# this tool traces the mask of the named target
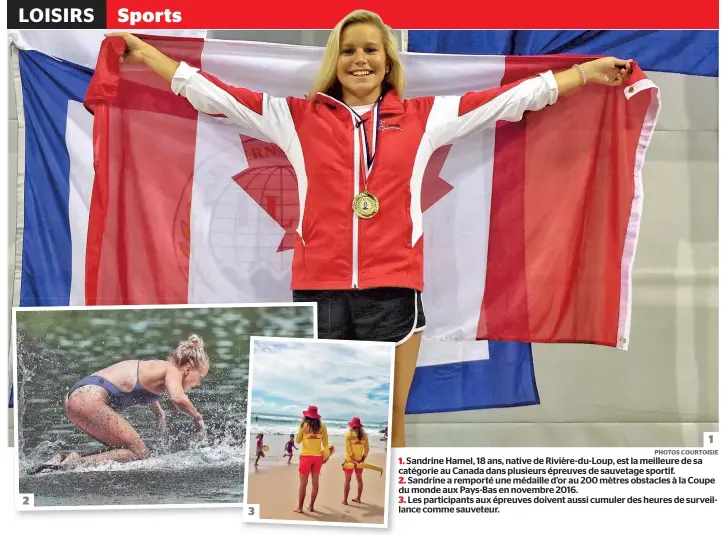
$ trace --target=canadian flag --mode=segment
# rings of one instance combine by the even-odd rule
[[[529,342],[588,342],[626,349],[630,331],[631,273],[642,211],[642,168],[659,109],[658,90],[636,66],[630,85],[614,89],[589,85],[516,123],[501,123],[437,150],[424,173],[421,197],[425,254],[425,291],[423,297],[427,322],[407,413],[432,412],[538,403]],[[24,258],[21,306],[40,304],[76,305],[254,303],[290,300],[291,241],[300,215],[295,174],[282,150],[225,120],[199,113],[149,69],[119,64],[122,42],[104,40],[94,69],[25,50],[19,58],[28,128]],[[324,52],[320,48],[188,38],[143,36],[167,55],[201,68],[227,83],[278,96],[305,96]],[[590,58],[575,56],[510,57],[407,54],[401,54],[409,85],[405,96],[458,95],[518,80],[548,69],[559,70]]]
[[[657,88],[636,67],[631,83],[625,87],[588,86],[543,110],[527,114],[520,122],[499,124],[439,150],[429,164],[423,183],[427,340],[491,340],[592,343],[626,348],[630,325],[630,279],[642,209],[642,166],[658,112]],[[249,302],[289,300],[290,240],[298,221],[298,198],[293,170],[281,150],[224,119],[199,113],[147,68],[119,64],[123,42],[105,41],[86,98],[86,106],[94,112],[95,179],[87,243],[85,299],[88,304]],[[154,45],[172,57],[201,68],[228,83],[271,94],[304,96],[321,58],[321,49],[198,39],[148,37]],[[458,94],[511,82],[549,69],[558,70],[588,58],[566,56],[524,57],[483,57],[406,54],[403,58],[409,81],[408,96]]]

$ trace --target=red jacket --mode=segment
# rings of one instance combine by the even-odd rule
[[[519,121],[526,110],[538,110],[557,101],[558,89],[551,71],[515,84],[454,97],[424,97],[402,100],[391,90],[383,97],[379,106],[378,129],[374,110],[361,116],[369,146],[374,144],[375,129],[378,134],[373,164],[368,179],[368,189],[379,201],[379,212],[371,219],[360,219],[352,211],[352,202],[356,194],[364,190],[365,144],[359,117],[343,103],[327,95],[319,94],[314,99],[282,98],[227,85],[216,78],[182,62],[170,83],[174,93],[182,95],[198,110],[204,113],[226,117],[259,139],[273,142],[285,152],[297,175],[300,211],[292,269],[292,289],[344,289],[392,286],[423,289],[423,248],[421,194],[422,178],[428,161],[434,151],[480,128],[492,126],[498,120]]]

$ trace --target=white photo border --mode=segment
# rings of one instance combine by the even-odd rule
[[[247,465],[244,470],[244,492],[243,507],[244,511],[243,522],[250,523],[281,524],[303,526],[334,526],[360,528],[388,529],[389,525],[390,495],[392,448],[390,444],[387,445],[385,468],[384,515],[384,520],[382,524],[315,521],[304,521],[273,519],[264,519],[260,517],[260,504],[248,504],[248,484],[250,457],[247,453],[251,438],[250,428],[251,422],[251,410],[253,399],[253,371],[255,348],[255,341],[261,341],[294,342],[312,345],[317,344],[352,345],[365,347],[376,346],[387,346],[391,352],[390,363],[390,386],[387,419],[389,430],[388,436],[391,436],[392,425],[394,382],[395,344],[391,342],[383,342],[330,339],[305,339],[286,337],[250,336],[248,395],[247,405],[246,442],[247,446],[246,461]],[[251,516],[246,514],[250,507],[256,508]]]
[[[11,345],[13,360],[13,407],[15,451],[13,456],[15,464],[14,472],[15,510],[22,511],[90,510],[129,510],[152,509],[245,509],[243,502],[231,503],[148,504],[106,505],[40,506],[34,505],[34,496],[20,493],[20,461],[18,385],[17,338],[17,313],[54,311],[62,313],[72,311],[144,310],[151,309],[165,310],[223,308],[279,308],[304,307],[312,309],[313,331],[313,338],[289,338],[295,340],[315,340],[318,336],[318,327],[317,304],[313,302],[264,302],[262,303],[213,303],[191,304],[115,305],[83,306],[70,306],[12,307]],[[251,355],[249,355],[249,384],[247,388],[250,393]],[[23,505],[25,497],[29,497],[27,505]],[[245,499],[245,486],[242,490]],[[247,481],[244,476],[244,486]]]

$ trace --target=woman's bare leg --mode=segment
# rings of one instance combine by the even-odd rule
[[[348,496],[350,491],[351,481],[351,473],[345,473],[344,492],[342,504],[347,505],[348,505]]]
[[[145,458],[148,454],[146,446],[140,436],[126,420],[106,404],[107,394],[97,389],[89,389],[81,392],[77,392],[66,401],[66,415],[74,425],[105,445],[116,449],[87,456],[81,459],[82,464],[93,464],[108,461],[126,462]]]
[[[356,475],[357,485],[358,487],[357,498],[352,500],[353,501],[361,504],[361,500],[363,488],[363,472],[360,472],[355,474]]]
[[[417,332],[407,341],[396,347],[395,354],[394,388],[393,397],[392,434],[392,447],[406,447],[405,416],[407,401],[414,376],[421,340],[421,332]]]
[[[300,483],[299,487],[298,500],[298,507],[294,511],[299,513],[303,513],[303,505],[305,498],[308,481],[309,476],[299,473]]]
[[[315,512],[314,508],[314,504],[318,493],[319,487],[319,478],[320,474],[311,472],[312,485],[312,489],[310,501],[309,512]]]

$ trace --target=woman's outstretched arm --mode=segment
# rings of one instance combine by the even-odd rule
[[[119,32],[106,34],[106,37],[122,37],[126,43],[126,51],[121,58],[122,62],[128,64],[144,64],[150,68],[168,83],[170,84],[177,69],[180,63],[170,58],[151,45],[130,33]]]
[[[500,121],[516,122],[521,120],[526,112],[540,110],[555,103],[559,97],[585,85],[597,84],[607,86],[621,86],[629,80],[632,70],[632,60],[622,60],[612,57],[605,57],[583,63],[557,73],[550,70],[517,83],[509,83],[503,86],[467,93],[461,96],[423,97],[411,100],[417,104],[422,112],[428,114],[431,119],[427,121],[427,134],[430,141],[432,151],[440,147],[451,143],[471,133],[491,126]]]
[[[622,60],[612,57],[606,57],[587,62],[564,71],[554,74],[555,79],[558,87],[558,94],[562,95],[572,90],[587,84],[591,83],[609,86],[617,86],[625,83],[631,74],[632,64],[631,60]]]
[[[261,140],[270,141],[286,151],[296,138],[295,124],[292,116],[290,100],[305,109],[309,102],[305,99],[289,99],[230,85],[197,67],[170,58],[151,45],[130,33],[108,33],[106,37],[122,37],[127,47],[121,58],[122,63],[133,65],[144,65],[152,70],[168,83],[172,92],[185,98],[198,111],[216,117],[225,117],[243,129],[242,133]]]

